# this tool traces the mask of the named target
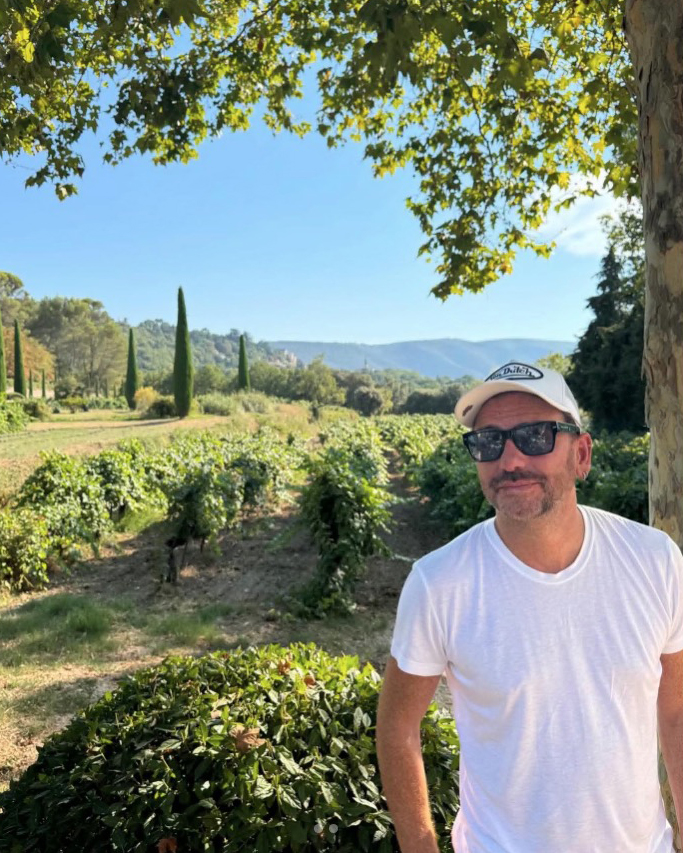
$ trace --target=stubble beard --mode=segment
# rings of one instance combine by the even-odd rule
[[[550,479],[543,475],[523,471],[505,473],[491,480],[484,490],[485,497],[499,513],[515,521],[525,521],[539,518],[553,511],[561,502],[574,483],[574,475],[570,460],[567,460],[567,468]],[[534,488],[530,494],[515,494],[498,488],[503,482],[517,482],[526,480],[537,484],[538,488]]]

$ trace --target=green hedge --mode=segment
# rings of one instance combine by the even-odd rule
[[[612,434],[602,433],[593,438],[593,457],[591,471],[587,480],[578,482],[577,491],[580,503],[605,509],[641,523],[648,524],[649,517],[648,504],[648,477],[649,435],[637,436],[628,433]]]
[[[30,420],[29,416],[24,409],[23,400],[16,401],[18,402],[0,401],[0,435],[9,433],[18,432],[26,428]]]
[[[361,668],[356,657],[333,658],[311,644],[287,647],[271,646],[213,654],[200,658],[171,658],[126,680],[118,689],[79,714],[65,730],[49,739],[40,749],[37,761],[0,798],[0,850],[4,853],[73,853],[80,850],[146,853],[160,849],[230,853],[259,853],[319,851],[397,853],[398,847],[380,787],[375,748],[376,707],[381,679],[368,663]],[[422,724],[422,740],[433,811],[443,853],[450,849],[449,829],[458,807],[457,789],[458,743],[453,721],[440,715],[432,704]]]
[[[0,511],[0,587],[13,592],[22,592],[42,588],[48,581],[49,554],[51,549],[51,542],[47,522],[29,510],[20,510],[4,508]]]

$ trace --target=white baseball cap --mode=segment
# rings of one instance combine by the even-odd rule
[[[492,397],[507,392],[519,392],[532,394],[544,400],[554,407],[570,415],[577,425],[582,426],[578,405],[562,374],[554,370],[536,367],[517,362],[509,362],[496,370],[479,385],[464,394],[457,402],[454,413],[457,420],[465,426],[471,428],[482,406]]]

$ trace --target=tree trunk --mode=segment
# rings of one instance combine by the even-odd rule
[[[668,532],[681,547],[683,543],[683,370],[683,4],[678,0],[625,0],[625,27],[634,67],[639,116],[638,139],[646,256],[645,332],[643,366],[646,379],[646,415],[651,437],[649,473],[650,524]],[[672,796],[668,782],[663,782],[662,790],[669,818],[676,831]],[[677,832],[676,844],[681,850],[681,836]],[[665,773],[660,755],[660,770],[664,779]]]

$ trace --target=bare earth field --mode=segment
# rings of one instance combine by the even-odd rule
[[[177,586],[161,580],[167,557],[162,524],[153,525],[140,533],[118,534],[101,552],[67,576],[56,578],[47,591],[5,599],[0,604],[0,790],[35,760],[37,749],[47,736],[66,725],[74,713],[116,686],[117,681],[139,668],[155,664],[169,654],[200,654],[208,651],[258,643],[314,642],[331,653],[356,654],[382,671],[388,655],[394,615],[400,589],[414,559],[444,542],[427,519],[427,509],[395,474],[390,489],[408,500],[393,506],[394,527],[387,540],[395,556],[371,560],[357,593],[358,610],[351,616],[308,621],[293,617],[284,598],[312,574],[316,556],[304,530],[297,527],[294,500],[274,514],[249,520],[240,531],[224,537],[213,554],[191,545]],[[91,423],[98,437],[87,436],[69,445],[70,452],[96,452],[105,430],[114,435],[122,423]],[[60,430],[56,424],[36,424],[30,432],[44,436]],[[173,427],[167,422],[145,422],[146,429]],[[0,464],[18,474],[7,457]],[[74,422],[72,438],[83,428]],[[442,687],[438,701],[446,702]]]

